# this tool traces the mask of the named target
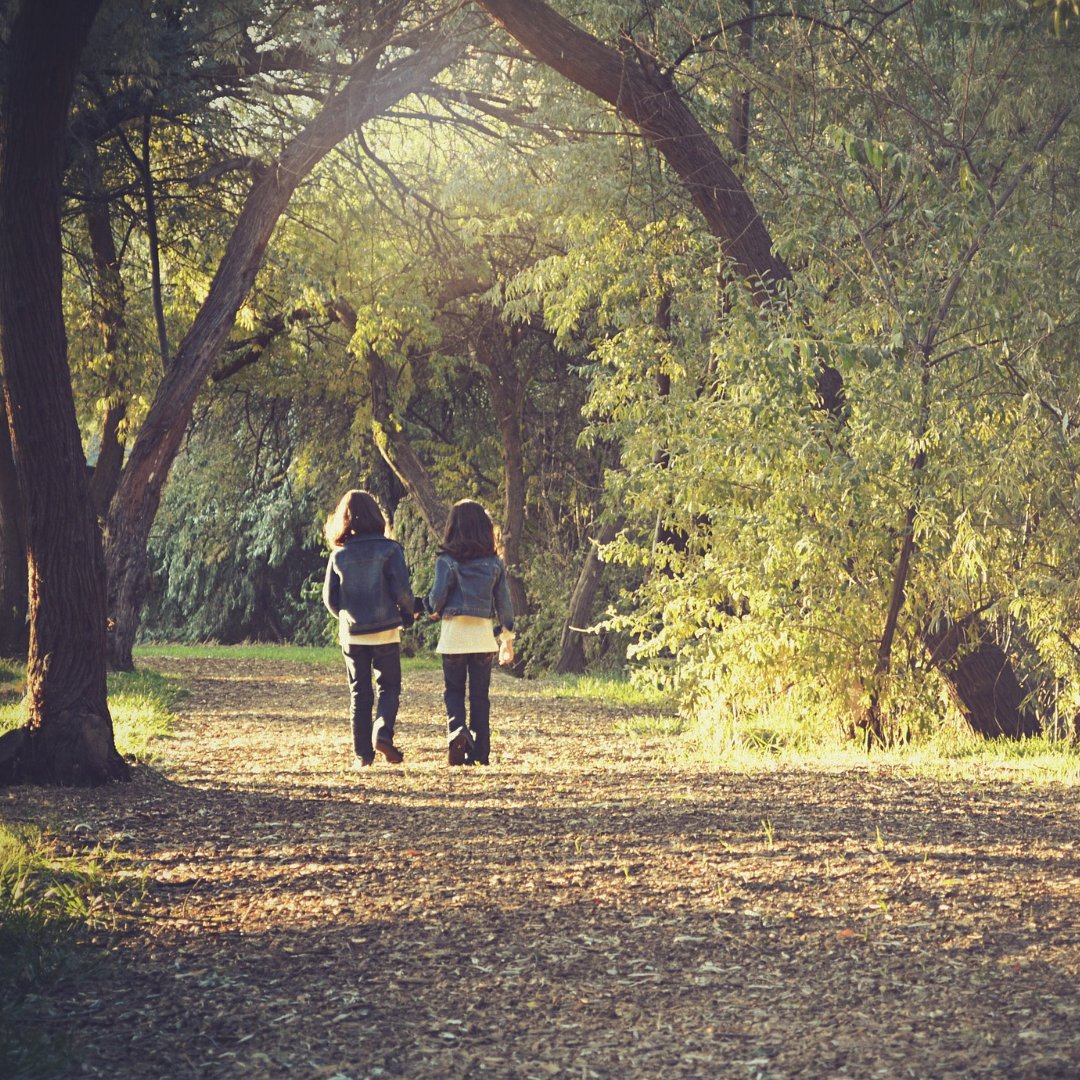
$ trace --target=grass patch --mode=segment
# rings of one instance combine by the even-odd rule
[[[667,713],[641,714],[636,713],[616,722],[614,729],[617,734],[630,737],[672,739],[683,735],[687,729],[687,722],[679,715]]]
[[[12,1080],[57,1074],[69,1052],[54,1037],[34,1028],[33,997],[47,990],[57,979],[75,970],[82,959],[78,948],[91,942],[96,935],[116,928],[121,902],[137,902],[145,883],[137,878],[133,894],[132,877],[118,877],[109,867],[110,857],[99,849],[77,857],[62,857],[50,849],[37,829],[0,825],[0,984],[5,990],[0,996],[0,1075]]]
[[[138,762],[152,759],[152,744],[155,739],[169,737],[174,720],[172,708],[187,695],[178,679],[148,671],[109,673],[108,680],[109,707],[112,716],[116,748],[122,755]]]
[[[914,777],[979,782],[1015,782],[1080,784],[1080,747],[1071,742],[1039,736],[1020,740],[981,738],[959,720],[897,746],[868,750],[844,740],[837,727],[828,734],[781,711],[734,719],[705,715],[687,720],[683,748],[692,757],[717,766],[746,771],[783,768],[856,770],[870,768],[893,769]]]
[[[547,681],[545,695],[554,698],[570,698],[587,701],[599,701],[609,705],[654,711],[667,715],[674,712],[669,696],[654,688],[636,684],[627,678],[610,675],[575,675],[558,677]]]
[[[11,659],[0,658],[0,732],[7,730],[4,718],[13,706],[17,706],[22,697],[24,690],[25,664]],[[9,726],[18,726],[16,723]],[[12,713],[13,717],[18,713]]]
[[[614,730],[617,735],[629,738],[650,738],[675,739],[687,730],[687,720],[675,711],[669,696],[655,688],[638,684],[628,678],[610,674],[588,674],[558,677],[543,681],[542,695],[549,698],[600,703],[609,708],[626,713],[615,722]]]
[[[261,660],[304,663],[328,666],[341,663],[341,651],[334,646],[313,647],[254,643],[235,645],[222,645],[214,643],[184,644],[154,643],[137,646],[133,649],[133,658],[190,659],[212,659]]]
[[[169,736],[174,719],[171,708],[186,695],[178,679],[146,671],[108,674],[108,697],[116,747],[121,754],[137,762],[149,760],[152,755],[151,746],[154,739]],[[17,696],[0,702],[0,733],[22,726],[26,721],[26,708],[20,681]]]
[[[212,643],[196,644],[155,644],[138,645],[133,651],[134,658],[189,659],[226,659],[300,663],[337,668],[343,665],[341,650],[335,646],[301,646],[266,644],[221,645]],[[440,659],[433,652],[423,652],[413,656],[402,655],[402,670],[431,670],[440,668]]]

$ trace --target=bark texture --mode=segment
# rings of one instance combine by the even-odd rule
[[[580,674],[586,670],[586,658],[584,646],[584,637],[592,620],[593,607],[601,581],[603,566],[599,549],[612,541],[621,526],[621,522],[611,521],[604,525],[594,540],[589,543],[588,551],[571,596],[567,620],[564,626],[560,647],[560,654],[555,667],[556,674]]]
[[[27,655],[29,628],[28,619],[27,566],[22,507],[11,449],[10,435],[5,412],[0,427],[0,655],[25,660]]]
[[[106,606],[101,540],[88,491],[85,462],[73,403],[61,301],[62,278],[60,216],[64,137],[73,81],[83,46],[99,5],[98,0],[44,0],[23,5],[13,27],[9,46],[0,171],[0,343],[5,363],[5,395],[13,461],[25,517],[30,627],[27,679],[28,724],[0,741],[0,778],[68,784],[94,784],[127,776],[127,765],[115,750],[106,693],[105,660]]]

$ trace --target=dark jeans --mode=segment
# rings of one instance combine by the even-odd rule
[[[448,732],[466,726],[466,686],[468,686],[469,724],[475,744],[470,758],[480,764],[488,764],[490,749],[490,702],[489,695],[494,653],[470,653],[466,654],[443,654],[444,698],[448,719]]]
[[[343,649],[351,702],[350,716],[355,755],[371,760],[373,753],[373,728],[372,715],[373,705],[380,729],[376,734],[377,738],[392,742],[400,698],[401,682],[400,643],[378,645],[349,645]],[[375,691],[372,685],[372,671],[375,675]]]

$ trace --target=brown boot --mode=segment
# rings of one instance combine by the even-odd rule
[[[451,766],[465,765],[468,742],[465,730],[460,730],[458,734],[451,739],[448,746],[448,761]]]
[[[393,764],[400,764],[404,758],[403,752],[399,749],[388,739],[380,738],[375,742],[375,750],[384,756],[388,763]]]

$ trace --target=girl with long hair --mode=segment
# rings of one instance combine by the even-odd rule
[[[437,652],[441,654],[444,677],[444,699],[448,720],[448,757],[449,765],[488,764],[490,752],[490,682],[495,654],[504,665],[513,661],[514,618],[505,565],[497,553],[493,521],[480,503],[465,499],[455,504],[450,511],[436,562],[434,583],[424,602],[431,617],[442,620]],[[501,643],[495,640],[493,620],[499,623]]]
[[[387,519],[375,498],[365,490],[349,490],[325,524],[325,536],[331,548],[322,593],[324,605],[338,620],[338,637],[345,660],[350,697],[350,715],[355,767],[370,767],[377,751],[391,764],[401,764],[404,754],[393,742],[401,691],[400,630],[413,624],[415,608],[409,573],[401,545],[388,537]]]

